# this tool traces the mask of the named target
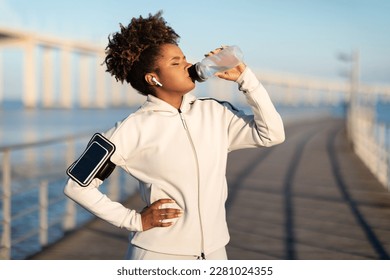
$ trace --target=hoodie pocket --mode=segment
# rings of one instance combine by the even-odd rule
[[[150,184],[150,200],[151,204],[160,199],[175,199],[170,195],[169,195],[164,187],[159,185],[154,184]],[[170,208],[178,209],[182,210],[180,206],[176,203],[165,203],[160,206],[161,209]],[[180,218],[175,218],[171,219],[166,219],[163,221],[168,222],[175,222],[175,221]]]
[[[160,199],[171,199],[175,200],[175,198],[170,195],[167,190],[167,189],[162,186],[155,184],[150,183],[140,182],[140,193],[142,198],[144,202],[146,202],[147,206],[149,206],[155,202]],[[161,206],[161,208],[168,208],[183,209],[176,203],[166,203]]]
[[[167,193],[166,189],[162,186],[161,186],[154,184],[150,184],[150,200],[151,204],[160,199],[174,199],[171,195]],[[162,205],[161,208],[171,208],[182,209],[175,203],[166,203]]]

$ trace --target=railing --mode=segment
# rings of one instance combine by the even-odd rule
[[[344,83],[319,80],[308,78],[284,78],[279,75],[259,74],[259,76],[270,92],[275,103],[290,106],[312,105],[312,106],[337,104],[344,103],[348,106],[346,117],[346,122],[348,133],[348,137],[353,145],[355,152],[364,163],[380,182],[386,188],[390,191],[390,112],[379,112],[378,107],[379,103],[386,103],[390,105],[390,87],[386,86],[368,85],[359,83],[357,69],[352,70],[350,83]],[[383,118],[383,114],[388,115]]]
[[[390,87],[382,87],[370,88],[361,86],[352,94],[349,108],[349,112],[347,116],[347,125],[349,138],[353,145],[355,152],[364,163],[383,185],[386,188],[390,191],[390,125],[389,121],[381,121],[382,118],[378,111],[378,104],[382,102],[390,103]]]
[[[24,258],[39,251],[45,246],[56,241],[62,237],[65,232],[75,229],[90,219],[92,215],[63,195],[63,188],[66,181],[65,169],[75,160],[76,155],[80,153],[93,133],[87,133],[82,135],[62,137],[33,143],[0,147],[0,154],[2,158],[2,182],[0,218],[1,222],[1,236],[0,259],[19,259]],[[101,186],[111,199],[120,200],[129,196],[135,189],[135,182],[127,175],[125,180],[123,172],[117,168],[106,182]]]
[[[290,106],[312,105],[313,106],[338,104],[343,103],[347,105],[346,123],[348,132],[348,137],[353,145],[355,152],[364,163],[380,182],[386,188],[390,191],[390,112],[378,112],[378,104],[383,103],[390,104],[390,87],[386,86],[368,85],[359,83],[358,76],[358,68],[351,70],[351,80],[347,83],[335,82],[305,78],[292,77],[286,78],[276,74],[272,75],[264,73],[258,73],[263,83],[272,94],[272,98],[275,103]],[[384,120],[382,114],[387,114]]]

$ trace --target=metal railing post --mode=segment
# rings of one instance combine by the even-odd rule
[[[387,127],[385,124],[384,131],[384,141],[383,148],[384,156],[383,160],[385,167],[383,171],[384,175],[384,179],[385,178],[383,183],[385,187],[388,191],[390,190],[389,187],[390,178],[389,177],[390,174],[389,173],[390,168],[389,161],[390,156],[389,153],[390,153],[388,143],[385,142],[388,141],[387,137]]]
[[[63,228],[66,232],[67,231],[74,229],[76,226],[76,216],[77,212],[76,205],[71,199],[67,200],[65,216],[64,215]]]
[[[2,199],[3,207],[3,217],[2,221],[3,231],[1,238],[0,259],[10,259],[11,255],[11,156],[10,158],[11,150],[5,150],[3,156],[3,179],[2,177],[3,191]]]
[[[74,229],[76,226],[76,220],[77,210],[76,205],[72,200],[68,199],[66,203],[66,209],[63,222],[63,228],[66,232],[67,231]],[[67,146],[66,161],[68,166],[71,164],[75,157],[75,144],[73,139],[70,139],[66,142]]]
[[[39,237],[41,246],[46,246],[48,243],[48,190],[48,182],[46,181],[42,181],[40,185],[39,196],[39,210],[40,208],[39,215],[40,224]]]

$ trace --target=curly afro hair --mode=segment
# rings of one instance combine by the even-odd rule
[[[141,16],[138,18],[132,18],[130,24],[126,27],[120,24],[120,32],[114,33],[112,38],[108,37],[109,42],[106,48],[106,57],[104,62],[107,67],[107,71],[119,81],[128,83],[140,93],[144,95],[154,94],[154,89],[144,79],[146,73],[159,70],[154,67],[160,51],[160,47],[164,44],[173,44],[178,45],[178,41],[180,37],[172,28],[168,26],[162,15],[162,10],[153,15],[149,14],[149,17],[145,18]]]

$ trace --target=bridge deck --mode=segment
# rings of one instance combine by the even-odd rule
[[[286,143],[272,148],[236,151],[230,154],[227,175],[230,187],[227,209],[231,240],[227,247],[229,259],[390,259],[390,194],[373,176],[353,152],[345,134],[344,120],[323,118],[290,123],[286,128]],[[116,228],[100,220],[94,220],[81,229],[67,235],[64,239],[32,257],[33,259],[123,259],[127,245],[127,231]],[[126,202],[136,208],[143,207],[136,195]]]

